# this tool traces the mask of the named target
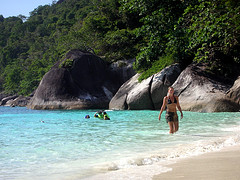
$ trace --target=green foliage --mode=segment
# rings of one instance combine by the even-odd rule
[[[189,46],[190,49],[197,49],[195,59],[197,61],[206,61],[213,56],[214,51],[220,51],[225,54],[229,53],[230,49],[237,44],[237,40],[239,40],[239,21],[236,21],[237,19],[239,20],[239,15],[240,7],[235,8],[230,6],[230,7],[223,3],[225,1],[207,2],[203,2],[198,6],[193,7],[195,8],[190,8],[185,11],[189,14],[191,11],[195,12],[191,19],[191,23],[188,30],[188,34],[190,35],[191,39]]]
[[[59,64],[59,68],[71,68],[73,65],[73,60],[71,59],[65,59],[67,60],[61,61],[63,62]]]
[[[50,5],[40,6],[33,10],[28,18],[23,16],[3,18],[0,14],[0,89],[8,92],[26,95],[30,94],[37,86],[45,73],[71,49],[78,49],[86,51],[90,51],[110,62],[124,59],[137,58],[134,67],[137,72],[143,72],[141,79],[149,77],[152,73],[156,73],[166,66],[172,63],[178,62],[184,67],[194,61],[208,63],[210,71],[226,76],[238,75],[240,63],[240,23],[240,5],[239,1],[233,0],[191,0],[187,1],[179,0],[83,0],[61,0]],[[59,67],[72,67],[72,62],[68,59]]]
[[[108,31],[105,36],[104,39],[105,42],[104,47],[106,59],[112,59],[116,60],[123,59],[127,59],[131,58],[134,53],[135,55],[137,51],[135,47],[136,41],[136,36],[134,33],[134,31],[126,30],[127,29],[122,29],[120,30],[112,31]]]
[[[212,71],[221,75],[229,76],[233,76],[234,72],[230,72],[237,66],[239,67],[240,61],[240,54],[239,50],[240,34],[240,3],[236,1],[228,0],[224,0],[220,1],[200,1],[199,5],[193,7],[189,6],[185,11],[182,21],[188,25],[187,33],[189,45],[188,46],[188,51],[194,52],[194,61],[207,63]]]
[[[22,16],[5,18],[1,16],[0,20],[0,80],[1,78],[0,89],[8,92],[26,95],[30,94],[36,88],[44,74],[49,70],[52,65],[62,58],[63,55],[72,48],[80,48],[84,46],[76,46],[76,42],[77,40],[81,42],[80,38],[75,40],[73,35],[76,31],[76,27],[87,15],[91,11],[95,8],[88,0],[84,0],[80,2],[75,0],[65,1],[61,3],[52,5],[40,6],[31,12],[31,16],[24,22],[22,21],[23,17]],[[80,17],[83,19],[76,19],[76,17]],[[73,43],[72,39],[74,39],[75,43]],[[81,25],[77,26],[81,28]],[[17,78],[14,78],[15,74]],[[67,39],[68,37],[72,38]]]
[[[145,79],[146,79],[154,74],[159,72],[166,67],[174,63],[173,57],[169,56],[164,56],[166,57],[162,57],[158,60],[153,63],[151,68],[150,68],[142,73],[138,79],[140,82]]]
[[[239,26],[240,18],[240,4],[238,1],[230,0],[214,1],[201,0],[197,1],[179,2],[168,1],[167,4],[171,7],[166,7],[161,4],[159,9],[155,10],[149,15],[144,7],[143,14],[147,14],[142,20],[144,23],[139,32],[145,34],[146,43],[138,54],[134,68],[139,72],[146,71],[149,67],[153,68],[153,63],[159,56],[172,56],[175,63],[176,62],[180,62],[183,67],[189,64],[193,61],[207,63],[211,71],[217,74],[231,77],[239,75],[238,70],[237,70],[240,66],[240,54],[239,50],[240,24]]]
[[[182,13],[183,13],[184,9],[183,3],[179,0],[170,0],[156,1],[143,1],[140,10],[140,14],[143,16],[141,20],[143,22],[143,26],[139,30],[139,35],[143,36],[145,41],[144,45],[141,49],[139,54],[137,56],[135,65],[135,69],[139,70],[140,72],[145,70],[152,66],[152,63],[161,57],[166,55],[167,42],[169,41],[169,36],[172,35],[174,27]]]
[[[15,64],[11,64],[13,65],[8,65],[5,69],[4,76],[5,74],[5,82],[4,84],[5,92],[14,94],[17,93],[18,93],[21,80],[22,72],[21,68]]]

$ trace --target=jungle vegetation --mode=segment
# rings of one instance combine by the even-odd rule
[[[235,77],[239,75],[240,57],[240,1],[236,0],[61,0],[53,2],[51,5],[40,6],[33,10],[28,17],[21,15],[14,17],[9,17],[5,18],[0,14],[0,92],[15,93],[23,95],[29,95],[38,85],[44,74],[71,49],[79,49],[92,52],[99,56],[106,61],[113,62],[118,60],[135,58],[134,68],[139,72],[143,73],[139,80],[146,78],[171,64],[178,62],[184,67],[193,62],[202,62],[207,64],[211,72],[227,77]]]

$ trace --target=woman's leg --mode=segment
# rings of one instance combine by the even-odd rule
[[[173,119],[174,125],[173,124],[174,128],[174,132],[177,132],[179,128],[178,116],[176,112],[175,111]]]
[[[168,122],[170,130],[169,131],[170,134],[173,134],[174,132],[174,122]]]
[[[179,128],[179,122],[178,121],[174,121],[174,132],[177,132]]]

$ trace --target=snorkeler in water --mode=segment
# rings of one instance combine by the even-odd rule
[[[103,113],[101,112],[103,111],[99,111],[95,113],[94,116],[95,117],[101,119],[105,118],[104,117]]]
[[[103,112],[104,120],[110,120],[110,119],[109,115],[105,112]]]
[[[89,119],[90,117],[91,116],[87,115],[86,114],[85,119]]]
[[[104,111],[98,111],[100,112],[96,112],[94,115],[94,117],[101,119],[108,120],[110,120],[110,118],[108,114]]]

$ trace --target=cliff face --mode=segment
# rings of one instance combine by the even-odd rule
[[[108,104],[113,95],[115,94],[120,85],[119,79],[113,72],[109,71],[106,64],[103,60],[96,56],[90,53],[77,50],[72,50],[67,54],[65,59],[55,64],[52,68],[43,78],[33,97],[28,105],[29,108],[36,109],[68,109],[103,108],[108,108]]]

